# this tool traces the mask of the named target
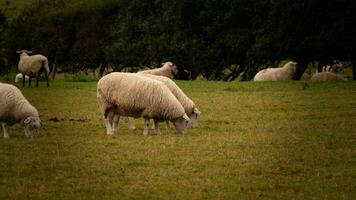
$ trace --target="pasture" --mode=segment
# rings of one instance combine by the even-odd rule
[[[96,82],[54,81],[48,89],[42,81],[39,88],[23,88],[17,85],[28,99],[40,112],[43,125],[33,139],[26,139],[20,126],[8,127],[9,139],[0,139],[0,199],[179,199],[356,199],[356,82],[334,82],[315,84],[303,81],[273,82],[218,82],[199,80],[201,81],[176,81],[195,102],[202,112],[198,128],[189,130],[185,135],[176,134],[173,130],[167,130],[165,124],[161,124],[162,135],[155,135],[152,130],[146,138],[142,134],[143,120],[137,119],[133,121],[138,128],[135,132],[128,130],[124,124],[120,121],[119,133],[112,136],[105,135],[105,129],[96,101]]]

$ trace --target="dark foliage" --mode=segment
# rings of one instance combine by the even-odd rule
[[[23,12],[9,24],[4,32],[6,21],[0,11],[0,37],[4,38],[4,55],[11,65],[17,65],[18,58],[14,51],[21,49],[29,49],[47,56],[52,63],[60,67],[59,71],[72,72],[100,68],[101,74],[109,65],[116,72],[128,67],[151,66],[158,65],[162,62],[169,60],[177,64],[180,72],[177,76],[182,79],[195,79],[200,73],[208,79],[230,81],[238,77],[241,72],[245,72],[243,80],[250,80],[261,66],[275,64],[284,59],[293,59],[299,63],[295,79],[299,79],[309,63],[317,61],[321,65],[336,59],[355,62],[356,33],[353,27],[356,21],[356,2],[351,0],[333,0],[329,1],[313,0],[294,1],[282,0],[180,0],[136,0],[128,1],[122,0],[90,1],[76,4],[68,0],[39,0],[25,8]]]

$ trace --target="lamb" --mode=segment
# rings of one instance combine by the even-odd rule
[[[20,79],[22,80],[23,79],[23,75],[20,73],[18,73],[15,78],[15,83],[18,83]],[[25,75],[25,82],[29,80],[29,76]]]
[[[254,80],[255,81],[269,81],[288,80],[292,80],[296,70],[296,67],[297,63],[292,61],[291,61],[287,63],[282,67],[280,68],[267,68],[260,71],[255,75]]]
[[[169,77],[167,78],[173,79],[175,74],[177,73],[177,69],[176,65],[175,65],[171,62],[166,62],[161,64],[163,65],[163,66],[159,68],[146,70],[140,71],[137,73],[142,74],[150,74],[155,75]]]
[[[18,65],[18,69],[21,74],[22,72],[23,78],[23,88],[25,85],[25,75],[29,76],[29,88],[31,85],[31,79],[32,77],[36,77],[36,87],[38,87],[38,84],[39,76],[42,72],[44,70],[47,83],[47,87],[49,87],[49,82],[48,78],[50,72],[48,64],[48,59],[44,56],[39,54],[30,56],[28,54],[33,52],[25,50],[20,50],[22,51],[15,51],[20,54],[20,59]]]
[[[330,81],[346,81],[346,79],[342,76],[338,74],[331,72],[320,72],[315,74],[311,77],[310,81],[311,80],[313,82]]]
[[[12,125],[16,123],[21,123],[24,127],[24,132],[27,137],[32,137],[35,132],[37,128],[41,127],[41,121],[39,117],[39,114],[35,107],[31,105],[18,88],[10,84],[0,83],[0,123],[2,127],[4,138],[8,138],[9,137],[5,127],[5,125]],[[0,132],[1,134],[1,127]]]
[[[107,134],[110,135],[117,131],[117,126],[120,115],[121,116],[135,117],[133,118],[143,117],[145,121],[143,134],[146,135],[148,134],[149,119],[153,117],[155,125],[160,121],[170,120],[174,124],[175,128],[178,133],[185,133],[189,119],[182,106],[176,98],[164,84],[158,81],[135,74],[129,73],[113,72],[101,78],[97,85],[97,97],[100,108],[103,114],[106,127]],[[158,129],[155,133],[159,133]]]
[[[176,84],[175,82],[168,78],[163,76],[159,76],[148,74],[139,74],[142,76],[156,80],[161,82],[168,87],[168,88],[178,100],[180,102],[184,109],[186,114],[187,114],[190,119],[188,124],[188,128],[194,128],[198,126],[197,119],[198,117],[201,113],[196,106],[192,100],[188,97],[185,94]],[[129,127],[135,127],[131,124],[130,124],[129,120],[124,118]],[[155,127],[155,129],[159,131],[159,127]],[[169,127],[169,122],[167,122],[167,126]]]

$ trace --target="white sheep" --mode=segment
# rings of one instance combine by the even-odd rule
[[[313,82],[330,81],[346,81],[346,80],[342,75],[331,72],[318,72],[320,73],[315,73],[311,78],[310,80]]]
[[[150,74],[155,75],[169,77],[167,78],[173,79],[175,74],[177,73],[177,69],[176,65],[175,65],[171,62],[166,62],[161,64],[163,65],[163,66],[159,68],[146,70],[140,71],[138,73],[146,74]]]
[[[20,79],[21,81],[23,79],[23,75],[20,73],[18,73],[15,78],[15,83],[18,83]],[[29,76],[25,75],[25,82],[29,80]]]
[[[253,80],[256,81],[269,81],[288,80],[292,80],[293,77],[295,73],[297,63],[292,61],[291,61],[287,63],[282,67],[280,68],[267,68],[260,71],[256,74]]]
[[[153,117],[155,125],[160,121],[170,120],[174,125],[178,133],[184,133],[186,129],[189,119],[185,112],[183,107],[169,89],[161,82],[135,74],[115,72],[102,77],[97,84],[97,97],[100,108],[104,116],[104,120],[107,130],[107,134],[112,135],[117,129],[118,120],[120,116],[135,117],[133,118],[143,117],[145,121],[143,134],[146,135],[148,134],[149,119]],[[155,131],[159,134],[159,129]]]
[[[19,123],[23,125],[25,134],[27,137],[31,137],[35,133],[37,128],[41,127],[41,121],[38,112],[35,107],[30,104],[18,88],[12,85],[8,84],[0,83],[0,123],[2,127],[4,138],[8,138],[8,134],[6,130],[5,125],[12,125],[16,123]]]
[[[25,50],[20,50],[22,51],[15,51],[20,54],[20,59],[18,65],[18,69],[20,73],[22,73],[23,77],[25,77],[25,75],[29,76],[29,86],[31,86],[31,78],[34,77],[36,78],[36,87],[38,87],[38,82],[40,73],[45,72],[45,76],[47,83],[47,87],[49,87],[49,74],[50,72],[48,63],[48,59],[44,56],[39,54],[30,56],[28,54],[33,52]],[[25,78],[23,78],[23,88],[25,85]]]
[[[139,74],[139,75],[159,81],[166,85],[168,88],[178,100],[180,102],[184,109],[186,114],[187,114],[190,119],[188,124],[188,128],[194,128],[198,126],[197,119],[198,117],[201,113],[196,106],[192,100],[178,87],[174,81],[168,78],[163,76],[159,76],[148,74]],[[124,118],[126,122],[128,127],[134,127],[129,121],[129,120]],[[167,122],[167,126],[170,128],[168,120]],[[159,127],[155,127],[155,129],[159,131]]]

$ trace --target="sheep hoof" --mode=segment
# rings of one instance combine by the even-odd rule
[[[107,135],[114,135],[114,132],[110,131],[111,132],[107,132]]]

